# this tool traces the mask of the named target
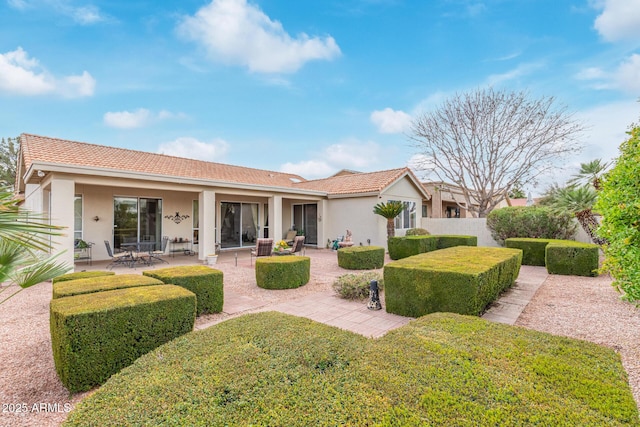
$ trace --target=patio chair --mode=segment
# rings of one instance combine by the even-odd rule
[[[283,240],[290,246],[292,246],[294,242],[294,238],[296,237],[297,233],[297,231],[295,230],[289,230]]]
[[[132,253],[129,251],[125,251],[114,253],[111,248],[109,241],[106,240],[104,241],[107,253],[111,259],[111,263],[107,265],[107,269],[110,269],[117,265],[125,265],[131,267],[134,260]]]
[[[161,246],[161,248],[157,250],[152,250],[149,254],[150,258],[149,259],[150,263],[154,263],[154,260],[158,260],[160,262],[168,263],[169,262],[162,258],[165,254],[166,249],[168,244],[169,238],[168,236],[163,236]]]
[[[290,253],[294,255],[297,253],[302,252],[304,248],[304,244],[305,236],[296,236],[294,239],[293,245]]]
[[[252,249],[250,254],[251,260],[251,264],[254,257],[267,256],[271,256],[273,249],[273,238],[258,238],[257,241],[256,248]]]

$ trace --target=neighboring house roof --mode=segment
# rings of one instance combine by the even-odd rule
[[[367,193],[379,193],[388,187],[406,176],[410,179],[425,198],[429,199],[429,194],[420,183],[413,173],[408,167],[394,169],[381,171],[362,173],[348,173],[336,175],[323,179],[311,180],[295,184],[296,187],[308,189],[325,191],[332,195],[351,195]]]
[[[72,173],[129,172],[136,175],[206,180],[218,183],[229,183],[280,188],[338,197],[347,197],[351,195],[378,194],[391,185],[405,177],[409,178],[425,199],[431,197],[409,168],[402,168],[366,173],[344,170],[329,178],[313,180],[306,180],[299,175],[191,159],[61,139],[28,134],[20,135],[19,180],[24,179],[27,173],[34,173],[34,168],[58,167]]]
[[[24,169],[23,173],[28,171],[32,163],[87,167],[99,169],[108,169],[174,177],[205,179],[214,181],[285,187],[292,187],[295,182],[305,181],[302,177],[298,175],[184,158],[120,148],[59,139],[28,134],[22,134],[20,138]]]

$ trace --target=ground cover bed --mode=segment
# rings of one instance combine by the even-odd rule
[[[152,351],[113,377],[92,395],[81,402],[67,419],[66,425],[369,425],[639,425],[638,411],[631,394],[619,356],[613,350],[590,343],[449,313],[436,313],[418,319],[375,340],[306,319],[273,312],[238,317],[201,331],[190,333]]]

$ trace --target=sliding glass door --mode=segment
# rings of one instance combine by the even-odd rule
[[[156,242],[156,248],[160,246],[162,231],[161,227],[162,223],[162,200],[158,199],[127,197],[114,197],[114,247],[119,249],[122,243],[132,243],[141,241]]]
[[[303,233],[305,236],[305,244],[310,245],[317,245],[317,204],[313,203],[311,204],[299,204],[293,205],[293,228],[298,231]]]
[[[221,248],[229,248],[249,246],[255,246],[258,235],[259,228],[258,221],[258,203],[221,202]]]

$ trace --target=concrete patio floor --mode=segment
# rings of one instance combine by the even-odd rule
[[[255,280],[254,263],[247,250],[221,252],[214,267],[224,272],[224,301],[222,313],[199,317],[196,323],[196,329],[203,329],[230,318],[249,313],[265,311],[277,311],[310,319],[370,337],[380,337],[390,330],[397,328],[407,323],[413,319],[385,312],[384,306],[384,292],[381,292],[382,310],[368,310],[366,301],[351,301],[339,298],[331,288],[331,284],[340,275],[360,272],[341,268],[337,264],[337,254],[333,251],[324,249],[306,248],[305,255],[311,257],[311,279],[309,283],[298,290],[265,290],[258,288]],[[522,266],[516,284],[489,307],[482,317],[491,321],[509,324],[514,324],[524,309],[548,275],[544,267]],[[112,270],[118,274],[141,274],[145,270],[163,268],[171,266],[201,264],[197,257],[179,254],[172,257],[165,257],[169,264],[155,264],[151,266],[137,265],[133,268],[118,266]],[[101,261],[90,264],[77,264],[75,271],[106,269],[108,262]],[[387,255],[385,262],[391,262]]]

